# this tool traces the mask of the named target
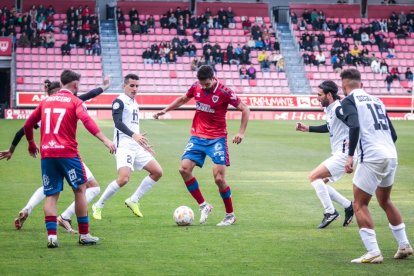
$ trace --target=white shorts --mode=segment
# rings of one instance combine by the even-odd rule
[[[87,179],[88,182],[93,180],[95,179],[89,168],[88,168],[84,162],[82,162],[86,173]]]
[[[348,155],[349,154],[340,152],[336,152],[330,157],[321,163],[327,168],[331,175],[332,176],[328,178],[330,182],[334,182],[339,180],[345,173],[345,166],[347,159]]]
[[[116,149],[116,154],[117,170],[118,170],[123,167],[127,167],[131,168],[132,171],[137,170],[142,170],[150,161],[154,159],[154,158],[149,152],[145,150],[141,147],[136,147],[133,149],[120,147]]]
[[[353,182],[358,188],[371,195],[373,195],[378,187],[388,187],[393,185],[395,176],[396,170],[398,163],[397,159],[393,158],[385,159],[380,163],[376,163],[368,162],[360,163],[357,168],[354,175]]]

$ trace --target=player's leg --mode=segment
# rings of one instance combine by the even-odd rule
[[[383,259],[378,245],[374,228],[374,223],[368,208],[369,203],[372,197],[375,192],[380,181],[379,176],[376,172],[380,170],[376,167],[380,167],[380,164],[372,164],[364,162],[358,165],[353,178],[354,210],[359,228],[359,233],[362,240],[367,251],[367,253],[360,257],[351,261],[353,263],[382,263]]]
[[[22,228],[23,224],[27,218],[31,213],[33,210],[45,197],[43,189],[43,185],[35,191],[27,203],[25,207],[23,207],[14,221],[16,230],[20,230]]]
[[[44,201],[45,224],[48,236],[48,240],[47,247],[50,248],[54,248],[58,247],[57,234],[57,213],[56,204],[60,193],[55,193],[55,194],[47,196],[46,197]]]
[[[236,218],[234,213],[232,201],[231,192],[230,186],[227,185],[225,177],[226,167],[226,165],[221,165],[215,164],[213,168],[214,181],[218,187],[219,191],[220,194],[224,203],[226,214],[224,218],[221,222],[216,225],[219,226],[228,226],[233,224],[236,222]]]
[[[117,179],[112,181],[107,187],[99,199],[96,203],[92,205],[93,215],[94,218],[99,220],[102,218],[101,213],[103,208],[106,201],[110,199],[118,190],[129,182],[130,176],[133,169],[133,163],[135,158],[134,153],[127,149],[122,148],[118,148],[116,154],[116,159],[117,165],[118,175]]]
[[[395,206],[392,201],[390,197],[391,192],[394,181],[397,164],[397,161],[391,158],[388,170],[389,174],[383,180],[377,189],[376,192],[377,201],[386,214],[389,222],[389,226],[392,233],[398,244],[398,248],[396,253],[394,256],[395,259],[403,259],[413,254],[413,250],[408,240],[403,220],[399,210]]]
[[[339,217],[339,213],[335,209],[332,202],[327,185],[325,183],[324,179],[332,176],[331,174],[326,166],[323,163],[318,166],[309,174],[308,178],[316,192],[316,194],[321,202],[324,209],[324,216],[322,221],[318,228],[324,228],[328,226],[332,222]]]
[[[331,200],[341,205],[344,209],[345,218],[343,224],[344,228],[345,227],[352,223],[354,213],[353,208],[352,202],[341,194],[333,187],[331,185],[327,185],[328,190]]]
[[[191,137],[189,142],[188,142],[183,155],[179,171],[186,186],[192,197],[196,200],[200,207],[200,224],[204,224],[206,221],[213,208],[210,204],[206,202],[203,196],[199,187],[199,184],[196,178],[192,173],[195,166],[202,167],[204,163],[206,155],[205,150],[206,146],[202,144],[202,140],[195,137]]]
[[[135,192],[127,199],[125,201],[126,206],[131,209],[134,214],[139,217],[143,216],[139,208],[139,201],[154,185],[162,176],[163,172],[161,167],[159,163],[151,156],[143,158],[138,159],[145,161],[142,165],[138,165],[140,166],[144,165],[143,168],[145,170],[150,174],[144,178]],[[145,160],[149,160],[148,162]]]
[[[88,181],[86,184],[86,191],[85,193],[86,199],[88,203],[92,201],[100,192],[100,189],[99,184],[96,180],[91,172],[87,166],[83,163],[86,174]],[[71,222],[71,218],[75,213],[75,202],[72,202],[70,206],[63,212],[61,214],[57,219],[59,226],[63,227],[66,231],[70,233],[75,234],[78,232],[72,228]]]

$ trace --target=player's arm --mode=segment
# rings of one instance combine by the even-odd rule
[[[392,123],[388,116],[388,114],[386,114],[387,119],[389,127],[390,127],[391,135],[393,142],[396,143],[398,137],[397,136],[397,132],[396,134],[395,128],[394,128]]]
[[[305,124],[301,122],[298,122],[296,125],[296,129],[297,131],[306,132],[324,133],[325,133],[329,132],[328,125],[326,124],[318,126],[308,126]]]
[[[349,143],[348,158],[345,167],[345,171],[350,174],[353,170],[353,158],[358,142],[359,138],[360,128],[358,117],[358,113],[356,107],[353,97],[353,94],[344,99],[342,102],[343,111],[344,115],[343,117],[344,121],[349,128]]]
[[[84,94],[78,96],[78,98],[82,100],[82,101],[86,101],[95,97],[101,94],[109,88],[111,83],[110,82],[110,77],[106,77],[104,80],[103,85],[100,87],[93,89],[90,91]]]
[[[237,109],[238,110],[242,112],[241,120],[240,125],[239,131],[233,138],[233,143],[239,144],[240,143],[241,143],[244,138],[244,136],[247,126],[250,114],[250,110],[248,106],[243,102],[240,102],[238,106],[236,107]]]
[[[88,114],[85,107],[83,105],[80,101],[76,109],[76,113],[77,117],[81,120],[86,129],[93,135],[103,142],[104,144],[109,150],[111,154],[115,152],[116,150],[114,143],[103,134],[95,122]]]
[[[21,140],[24,135],[25,137],[24,129],[23,127],[17,131],[12,142],[10,147],[8,150],[0,151],[0,160],[3,159],[10,160],[17,146]],[[34,128],[35,129],[39,128],[39,126],[37,123]]]
[[[159,119],[159,117],[167,113],[168,111],[173,110],[174,110],[187,103],[191,98],[186,95],[184,95],[174,100],[172,103],[162,110],[155,114],[153,115],[154,119]]]
[[[123,102],[119,99],[117,99],[113,101],[112,106],[112,115],[115,126],[116,130],[117,129],[126,135],[132,138],[145,149],[154,155],[152,148],[148,143],[148,141],[144,134],[135,133],[130,129],[126,126],[122,120],[123,110],[124,112],[124,106]]]
[[[26,121],[23,128],[24,128],[24,134],[25,134],[29,144],[28,148],[29,152],[30,155],[35,158],[38,154],[39,150],[34,140],[34,128],[41,119],[41,108],[42,102],[34,111],[29,117]]]

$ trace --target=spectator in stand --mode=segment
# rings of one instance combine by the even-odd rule
[[[153,15],[150,15],[147,20],[147,24],[148,28],[152,28],[155,29],[155,20]]]
[[[37,9],[35,5],[32,5],[31,9],[29,11],[29,15],[32,20],[36,20],[37,18],[38,13]]]
[[[380,72],[381,74],[385,74],[389,72],[389,68],[388,70],[389,67],[386,61],[384,60],[386,59],[382,59],[380,63]]]
[[[182,15],[178,21],[177,28],[177,34],[183,36],[187,35],[186,34],[186,30],[185,32],[186,29],[183,18],[182,19]]]
[[[315,57],[315,60],[319,66],[320,64],[325,65],[326,62],[326,58],[323,52],[321,51],[319,51]]]
[[[186,51],[190,57],[192,57],[196,56],[196,54],[197,50],[195,45],[190,42],[186,48]]]
[[[245,65],[242,65],[239,70],[240,78],[241,79],[249,79],[249,77],[247,69]]]
[[[32,36],[30,40],[31,46],[31,48],[36,48],[40,46],[41,46],[42,42],[41,38],[38,32],[37,31],[33,31]]]
[[[386,57],[390,58],[394,58],[395,56],[395,44],[393,40],[394,39],[390,39],[390,41],[388,43],[388,56]]]
[[[177,18],[175,17],[173,13],[172,13],[168,19],[168,28],[171,29],[176,29],[177,27]]]
[[[371,65],[371,69],[373,73],[380,73],[380,64],[376,58],[372,59],[371,63],[370,67]]]
[[[400,75],[400,73],[398,67],[392,67],[390,71],[391,74],[393,78],[398,80],[399,81],[401,80]]]
[[[250,31],[252,26],[252,23],[250,22],[248,17],[245,17],[243,21],[242,19],[242,29],[246,31]]]
[[[171,51],[167,54],[166,61],[168,63],[176,63],[177,59],[175,52],[173,50],[169,50]]]
[[[251,63],[248,69],[247,68],[247,73],[249,77],[249,79],[254,79],[252,80],[256,79],[256,70],[255,68]]]
[[[52,32],[48,32],[46,35],[45,42],[44,46],[46,47],[44,48],[53,48],[55,44],[55,38],[53,33]]]
[[[292,24],[297,24],[298,20],[297,14],[292,10],[291,10],[289,14],[290,19]]]
[[[409,66],[406,70],[405,75],[405,79],[410,82],[414,81],[413,80],[413,73],[410,68]]]
[[[239,59],[241,64],[246,65],[250,63],[250,59],[249,54],[246,48],[244,48],[243,47],[242,52],[239,56]]]
[[[391,87],[394,79],[392,75],[390,75],[392,74],[388,72],[386,77],[384,81],[385,82],[386,82],[387,86],[387,90],[390,94]]]
[[[129,18],[129,19],[132,23],[134,20],[139,20],[139,14],[135,7],[132,7],[130,11],[128,12]]]
[[[141,34],[142,33],[141,26],[138,22],[138,20],[134,20],[132,24],[131,25],[130,30],[131,28],[131,32],[133,36],[137,34]]]
[[[23,32],[20,37],[17,43],[17,46],[20,47],[26,47],[30,46],[30,41],[26,33],[24,32]]]
[[[148,47],[143,53],[142,56],[144,63],[145,64],[152,64],[154,63],[153,56],[153,51],[152,53],[151,48]]]
[[[312,51],[318,52],[321,51],[321,45],[319,41],[317,36],[315,36],[313,37],[312,46]]]
[[[142,33],[148,34],[148,29],[147,22],[144,20],[143,20],[141,25],[141,29]]]
[[[126,26],[124,21],[119,21],[117,22],[118,34],[126,35],[127,34],[126,30]]]
[[[101,47],[99,41],[99,39],[96,39],[94,43],[93,42],[92,47],[93,55],[101,56],[99,55],[101,55]]]
[[[93,55],[92,45],[91,41],[88,41],[85,45],[85,54],[88,55]]]
[[[365,46],[366,45],[370,44],[370,41],[369,36],[366,32],[362,32],[361,35],[361,44]]]
[[[68,40],[69,46],[72,48],[76,48],[77,46],[77,42],[78,42],[76,37],[76,33],[74,32],[73,31],[70,35],[69,39]]]
[[[67,55],[70,56],[71,54],[71,48],[69,44],[67,43],[69,42],[64,42],[61,46],[61,55],[63,56]]]
[[[222,64],[223,62],[223,53],[222,53],[220,48],[214,48],[213,53],[212,52],[213,59],[215,64],[220,64],[218,63]]]
[[[53,16],[55,14],[55,10],[52,5],[49,5],[45,13],[47,16]]]
[[[124,14],[120,7],[117,7],[116,12],[116,18],[119,22],[119,20],[125,21],[125,20]]]
[[[275,38],[275,40],[273,44],[273,50],[278,51],[280,51],[280,44],[277,38]]]
[[[285,70],[285,60],[283,56],[282,58],[280,58],[276,66],[276,71],[279,72],[284,72]]]
[[[345,31],[344,27],[342,23],[340,23],[336,29],[335,31],[336,33],[336,37],[340,37],[340,38],[344,37],[344,31]]]
[[[298,29],[301,31],[306,31],[308,30],[306,21],[304,19],[300,19],[298,23]]]
[[[226,13],[227,18],[229,23],[236,23],[234,18],[235,16],[235,15],[231,7],[228,7]]]
[[[303,63],[306,65],[310,65],[311,63],[310,56],[309,52],[304,52],[302,56],[303,60]]]
[[[273,51],[270,56],[269,59],[269,60],[271,63],[272,64],[276,67],[278,62],[282,57],[282,56],[279,51]]]
[[[353,32],[354,34],[352,27],[349,25],[345,28],[344,33],[344,37],[347,38],[352,38],[353,36]]]
[[[163,29],[169,28],[169,19],[166,14],[163,14],[161,18],[160,19],[160,24]]]
[[[307,9],[304,9],[303,14],[302,12],[302,17],[306,22],[308,24],[312,23],[311,22],[311,15]]]

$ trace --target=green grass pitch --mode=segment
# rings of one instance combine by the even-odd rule
[[[414,256],[407,260],[397,261],[392,258],[397,247],[384,214],[373,198],[371,209],[376,225],[377,237],[385,259],[383,265],[354,265],[349,261],[365,253],[355,220],[348,229],[342,227],[343,209],[336,205],[341,215],[340,219],[324,230],[315,229],[322,219],[322,207],[307,179],[309,171],[330,155],[329,135],[294,132],[295,121],[250,121],[244,142],[239,145],[229,144],[231,164],[227,171],[227,180],[232,189],[234,206],[238,220],[236,225],[224,229],[215,226],[224,216],[224,206],[212,178],[211,161],[207,160],[205,167],[194,172],[199,181],[204,197],[215,207],[206,225],[201,226],[196,223],[189,227],[176,227],[172,218],[173,210],[180,205],[190,206],[195,212],[195,222],[199,219],[198,206],[186,190],[178,172],[181,155],[188,139],[191,122],[186,120],[168,121],[141,121],[141,131],[146,132],[157,153],[157,158],[164,170],[164,178],[140,201],[144,218],[136,218],[122,203],[135,189],[146,173],[135,172],[129,184],[118,192],[105,206],[102,222],[90,219],[90,232],[102,239],[96,247],[82,247],[77,244],[77,237],[58,230],[60,247],[52,250],[46,248],[46,235],[42,205],[37,207],[19,232],[14,229],[13,220],[32,194],[41,184],[39,159],[32,159],[27,152],[27,143],[24,137],[10,162],[0,161],[0,275],[107,275],[111,274],[162,275],[363,275],[414,275]],[[409,238],[414,244],[414,124],[409,121],[394,122],[398,135],[399,166],[392,198],[401,211],[405,221]],[[79,126],[78,137],[81,156],[101,185],[101,193],[116,176],[115,160],[99,141]],[[23,125],[23,121],[0,120],[0,150],[8,148],[15,132]],[[334,186],[348,198],[352,198],[352,176],[347,175]],[[74,198],[66,183],[57,208],[62,212]],[[113,130],[112,121],[98,121],[101,127],[108,137],[112,137]],[[238,129],[239,121],[228,121],[229,141]],[[312,124],[318,124],[323,122],[306,122]],[[36,140],[40,136],[36,130]]]

